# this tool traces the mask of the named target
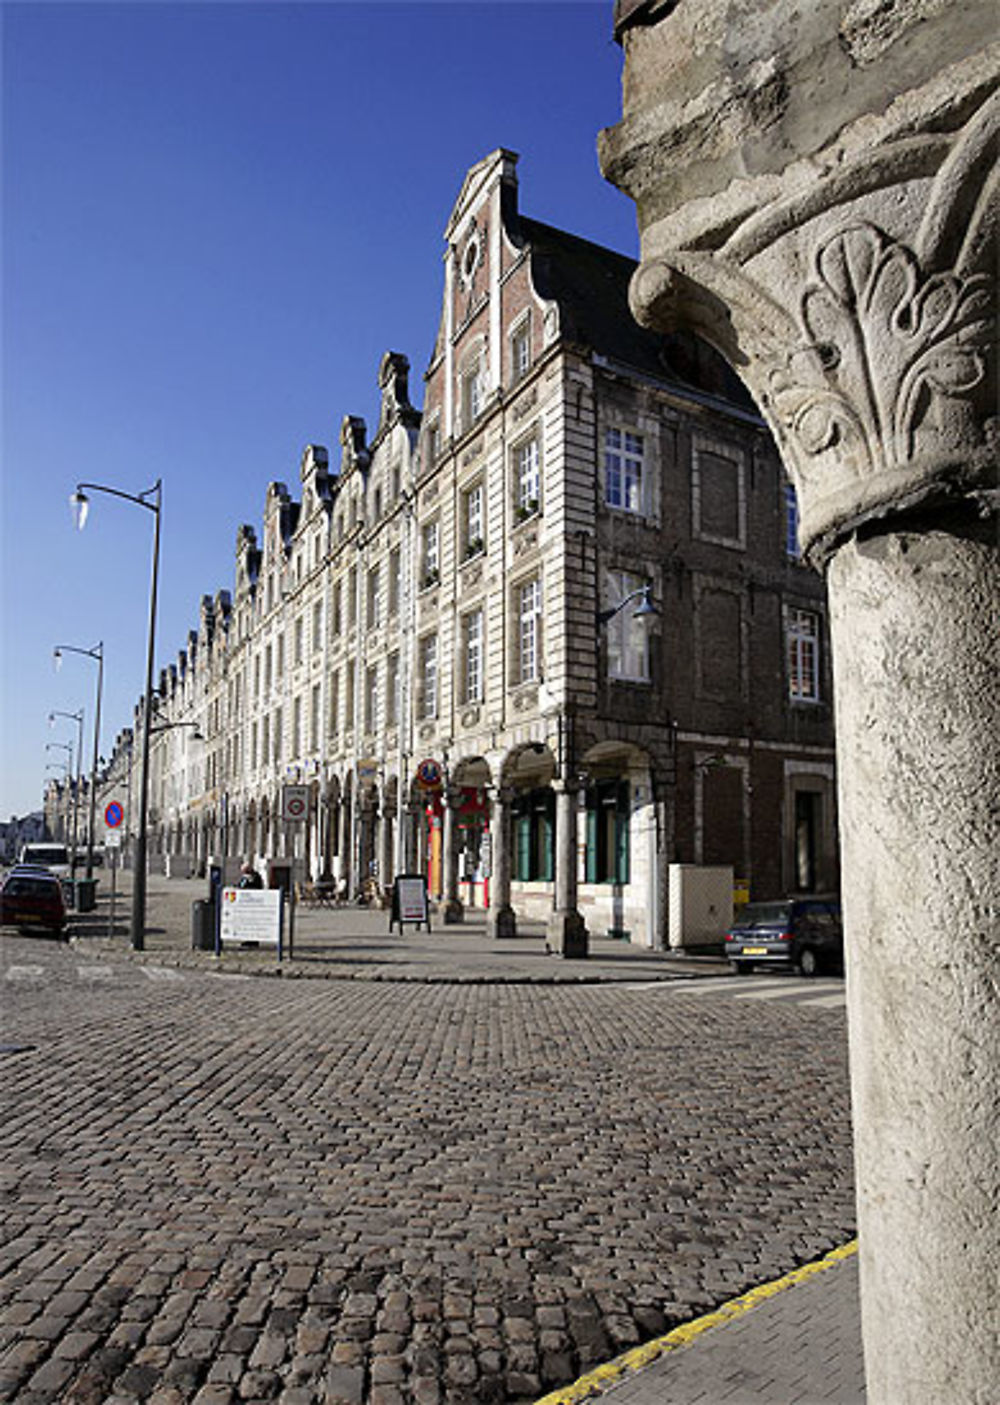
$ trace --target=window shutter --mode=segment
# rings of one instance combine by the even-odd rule
[[[585,882],[594,883],[598,882],[597,867],[598,815],[596,799],[596,792],[592,789],[587,789],[586,827],[585,870]]]
[[[629,789],[627,781],[620,781],[618,788],[615,816],[615,883],[626,885],[629,881]]]

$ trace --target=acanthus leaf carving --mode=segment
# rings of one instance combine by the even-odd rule
[[[988,278],[979,274],[961,277],[952,272],[924,274],[914,253],[870,224],[852,224],[823,241],[815,254],[816,281],[807,286],[800,303],[802,341],[768,377],[768,397],[784,442],[806,483],[820,467],[809,462],[836,448],[839,471],[860,477],[904,465],[916,456],[918,439],[934,397],[962,398],[984,381],[991,322]]]

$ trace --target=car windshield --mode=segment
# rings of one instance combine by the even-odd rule
[[[739,926],[761,926],[774,927],[786,924],[791,920],[791,904],[783,902],[748,904],[736,921]]]
[[[60,891],[57,883],[40,877],[12,876],[7,881],[3,889],[4,895],[8,897],[55,899]]]
[[[25,862],[41,865],[48,865],[57,864],[64,865],[69,863],[67,850],[62,846],[42,846],[34,845],[27,850],[25,856]]]

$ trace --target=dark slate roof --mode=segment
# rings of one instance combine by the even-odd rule
[[[753,402],[737,376],[719,354],[692,333],[657,334],[641,327],[633,317],[628,301],[628,285],[637,265],[633,259],[520,214],[517,234],[530,245],[531,266],[537,292],[560,305],[563,338],[646,375],[731,401],[743,410],[756,411]]]

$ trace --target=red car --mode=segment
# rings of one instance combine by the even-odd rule
[[[15,869],[6,877],[0,890],[0,925],[16,926],[23,931],[40,928],[61,935],[66,931],[67,915],[61,882],[54,874],[38,869]]]

